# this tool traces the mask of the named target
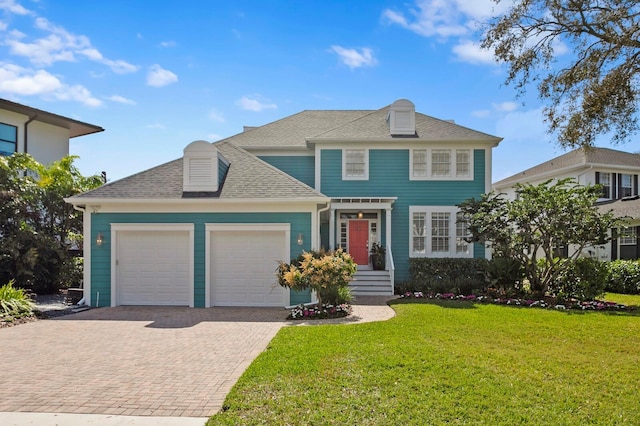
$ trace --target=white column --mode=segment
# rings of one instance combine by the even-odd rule
[[[391,247],[391,230],[392,229],[391,222],[391,211],[392,211],[391,207],[385,209],[386,215],[386,245],[390,247]]]
[[[330,210],[329,227],[329,245],[328,249],[332,251],[335,247],[335,210],[332,206]]]

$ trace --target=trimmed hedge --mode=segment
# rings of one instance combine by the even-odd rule
[[[628,294],[640,294],[640,261],[624,260],[616,260],[609,263],[608,280],[607,278],[605,290],[609,292]]]
[[[448,258],[411,258],[409,261],[409,267],[410,279],[408,286],[414,291],[442,293],[470,294],[475,290],[479,290],[485,288],[485,272],[488,261],[484,259]]]

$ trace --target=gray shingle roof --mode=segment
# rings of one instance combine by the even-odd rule
[[[602,203],[598,205],[598,210],[603,213],[613,211],[615,217],[620,218],[640,219],[640,197],[630,197],[626,199],[619,199],[614,201]]]
[[[288,148],[301,147],[306,148],[305,138],[314,136],[335,128],[371,112],[364,110],[306,110],[301,112],[270,123],[241,133],[225,139],[242,148],[258,148],[277,147]]]
[[[238,146],[246,149],[273,148],[307,148],[306,140],[339,139],[351,140],[356,139],[390,139],[407,139],[407,136],[397,137],[391,136],[388,122],[386,120],[389,110],[389,106],[376,110],[307,110],[257,128],[252,129],[226,139]],[[415,118],[417,138],[428,140],[475,141],[500,142],[500,138],[464,127],[446,120],[442,120],[416,112]]]
[[[632,168],[640,168],[640,154],[636,154],[605,148],[599,148],[596,147],[587,149],[579,148],[545,162],[521,172],[494,183],[494,187],[507,187],[526,178],[529,179],[534,179],[538,176],[561,169],[573,166],[609,165],[616,166],[622,166]]]
[[[390,105],[378,110],[370,112],[342,125],[314,136],[308,135],[310,139],[390,139],[411,139],[411,136],[391,136],[389,124],[386,120]],[[456,141],[484,141],[498,143],[501,138],[467,128],[446,120],[439,119],[416,112],[415,117],[416,134],[413,138],[429,140]]]
[[[231,163],[219,197],[221,199],[301,199],[325,196],[306,185],[229,142],[219,142],[214,145],[224,157]],[[73,200],[96,199],[181,199],[183,194],[183,162],[181,158],[105,185],[94,190],[72,197]]]

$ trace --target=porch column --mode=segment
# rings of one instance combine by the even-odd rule
[[[391,245],[391,211],[392,211],[391,207],[389,207],[385,209],[386,215],[386,221],[385,219],[386,225],[386,245],[390,247]]]
[[[335,210],[333,206],[332,206],[330,210],[329,227],[329,245],[328,249],[332,251],[335,247]]]

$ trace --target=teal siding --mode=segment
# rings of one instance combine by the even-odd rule
[[[229,168],[229,164],[227,164],[219,158],[218,163],[218,183],[222,183],[224,179]]]
[[[471,197],[477,197],[485,191],[485,151],[481,149],[474,150],[474,179],[470,181],[451,181],[409,180],[409,165],[410,155],[408,149],[386,150],[369,149],[369,179],[365,181],[342,180],[342,151],[338,149],[321,150],[321,193],[333,197],[398,197],[393,206],[391,221],[392,231],[392,252],[396,270],[395,277],[396,281],[408,281],[409,237],[409,206],[454,206]],[[474,257],[484,257],[485,253],[483,245],[475,244],[474,249]],[[384,232],[386,226],[384,216],[381,224],[382,242],[387,241]]]
[[[279,169],[300,181],[311,187],[315,186],[315,156],[259,156],[260,159]]]
[[[98,232],[103,232],[104,240],[102,246],[93,245],[91,252],[91,298],[93,306],[111,306],[111,252],[110,223],[194,223],[194,307],[205,307],[205,223],[289,223],[291,228],[290,233],[290,257],[294,258],[304,250],[310,250],[311,222],[311,213],[305,213],[131,213],[95,213],[92,217],[91,241],[95,241]],[[297,245],[297,236],[299,232],[306,236],[302,246]],[[291,294],[291,299],[300,300],[305,298],[304,294]],[[310,301],[310,296],[307,292],[307,298],[306,302]],[[291,259],[281,259],[287,262]]]

